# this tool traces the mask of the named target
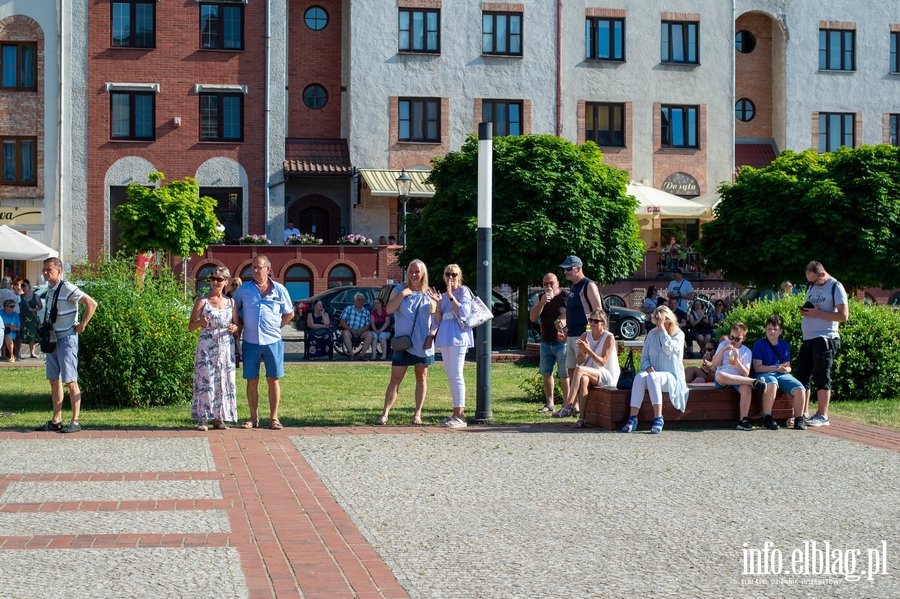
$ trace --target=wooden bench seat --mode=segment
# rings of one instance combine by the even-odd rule
[[[718,389],[711,383],[688,386],[690,391],[684,414],[669,403],[668,393],[663,393],[663,416],[667,427],[681,425],[688,427],[735,427],[739,419],[739,393],[732,388]],[[631,390],[620,390],[610,387],[593,387],[589,392],[583,417],[588,425],[617,431],[624,425],[630,413]],[[773,408],[773,418],[780,425],[784,427],[793,415],[793,401],[791,395],[778,393]],[[639,422],[648,425],[655,417],[647,394],[638,415]],[[753,390],[749,418],[755,421],[761,418],[761,392]]]

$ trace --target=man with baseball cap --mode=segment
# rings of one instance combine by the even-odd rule
[[[565,321],[563,324],[567,329],[566,367],[570,378],[577,364],[576,359],[578,355],[576,342],[587,329],[588,317],[593,310],[603,310],[602,297],[596,283],[588,278],[583,273],[583,261],[578,257],[570,254],[560,266],[564,270],[565,278],[572,283],[566,303]],[[562,413],[562,408],[554,416],[559,417],[571,415],[568,413]]]

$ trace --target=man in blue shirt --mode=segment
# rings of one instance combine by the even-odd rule
[[[271,263],[265,255],[258,255],[252,262],[252,280],[241,285],[233,295],[235,307],[239,312],[239,334],[243,334],[242,344],[243,378],[247,380],[247,393],[251,419],[243,424],[241,428],[255,428],[259,426],[258,403],[259,398],[258,387],[261,362],[265,364],[270,410],[269,428],[275,430],[284,428],[278,420],[280,397],[279,379],[284,376],[284,345],[280,329],[289,323],[294,316],[294,312],[290,297],[285,287],[270,278]]]
[[[790,345],[779,337],[783,330],[783,318],[776,314],[767,319],[765,329],[766,337],[755,342],[752,353],[754,373],[766,384],[762,400],[763,424],[770,430],[778,430],[779,426],[773,421],[772,410],[778,389],[793,396],[794,429],[804,430],[806,426],[802,415],[806,396],[804,387],[791,373]]]

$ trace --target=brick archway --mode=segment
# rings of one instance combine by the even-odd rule
[[[293,222],[301,232],[313,234],[323,240],[325,244],[335,244],[340,235],[341,209],[334,201],[324,195],[312,194],[297,199],[288,207],[288,220]],[[311,230],[314,225],[316,230]]]

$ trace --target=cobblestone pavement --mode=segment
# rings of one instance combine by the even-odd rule
[[[900,432],[833,420],[830,429],[811,431],[666,431],[662,435],[571,432],[560,426],[473,428],[461,431],[409,427],[209,431],[87,431],[74,435],[0,432],[0,598],[57,597],[71,599],[102,597],[201,598],[482,598],[705,597],[899,597],[898,544]],[[839,575],[791,572],[815,564],[825,542],[829,542],[829,567]],[[781,559],[782,575],[751,571],[757,555],[772,567]]]

